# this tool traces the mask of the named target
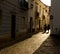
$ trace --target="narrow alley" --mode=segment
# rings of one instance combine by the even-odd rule
[[[60,54],[60,42],[59,44],[60,40],[60,22],[59,24],[60,20],[60,9],[59,4],[60,6],[60,0],[0,0],[0,54]]]
[[[50,33],[48,34],[44,33],[43,35],[42,32],[39,32],[39,33],[32,35],[32,37],[25,40],[17,43],[13,45],[0,50],[0,54],[33,54],[41,45],[45,40],[49,37]]]

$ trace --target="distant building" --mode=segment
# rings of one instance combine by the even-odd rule
[[[28,10],[29,14],[28,17],[29,17],[31,21],[32,19],[32,24],[31,22],[32,26],[30,30],[34,29],[36,31],[41,30],[39,31],[43,31],[44,24],[48,24],[46,25],[50,24],[50,12],[49,8],[51,7],[47,6],[39,0],[29,0],[29,12]]]

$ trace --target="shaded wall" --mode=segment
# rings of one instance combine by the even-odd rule
[[[51,22],[51,30],[53,34],[59,34],[60,32],[60,5],[59,7],[60,3],[60,0],[52,0],[51,13],[53,16],[53,20]]]

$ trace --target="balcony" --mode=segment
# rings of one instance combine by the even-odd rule
[[[28,10],[28,2],[25,1],[27,0],[22,0],[18,3],[20,3],[20,8],[23,10]]]

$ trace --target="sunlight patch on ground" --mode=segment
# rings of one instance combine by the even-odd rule
[[[0,53],[1,54],[33,54],[35,51],[36,50],[40,47],[45,40],[49,37],[50,33],[50,30],[48,34],[44,33],[43,35],[42,32],[40,32],[34,35],[32,35],[32,37],[21,42],[19,42],[11,46],[1,50]]]

